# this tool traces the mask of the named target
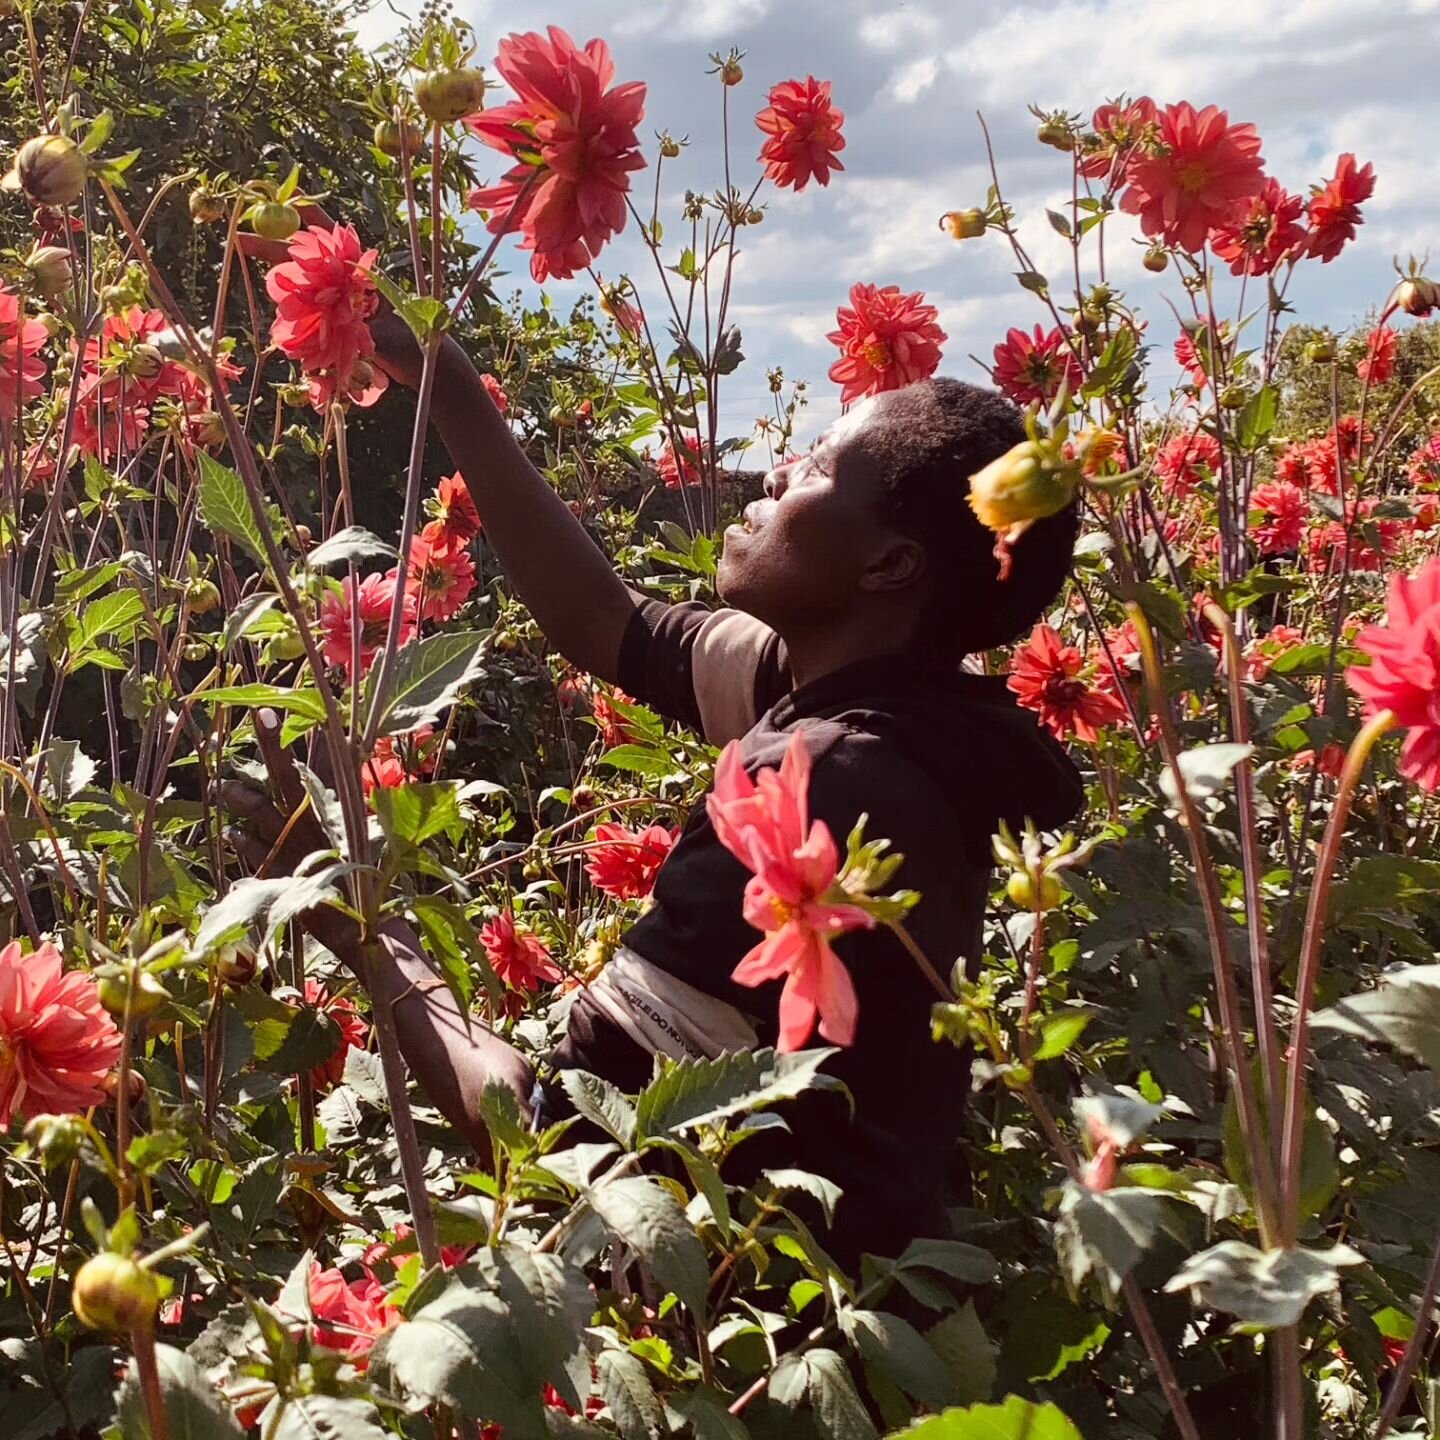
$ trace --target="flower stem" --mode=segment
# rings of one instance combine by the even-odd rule
[[[1437,1292],[1440,1288],[1440,1237],[1436,1238],[1414,1321],[1414,1329],[1391,1382],[1391,1386],[1372,1440],[1383,1440],[1392,1427],[1406,1398],[1421,1355],[1430,1339],[1433,1313]]]
[[[153,1324],[148,1321],[133,1330],[130,1337],[138,1377],[147,1414],[152,1440],[169,1440],[168,1419],[157,1364]]]

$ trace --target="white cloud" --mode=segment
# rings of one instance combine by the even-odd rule
[[[887,85],[887,92],[900,104],[912,104],[924,95],[933,85],[939,74],[940,64],[938,58],[932,55],[923,57],[907,64],[894,73]]]
[[[886,9],[885,13],[866,16],[859,25],[859,39],[867,48],[884,52],[896,52],[914,41],[929,39],[939,30],[940,22],[934,14],[912,6],[899,9]]]
[[[650,0],[649,4],[632,8],[617,15],[610,27],[615,33],[633,36],[661,35],[667,39],[694,38],[704,40],[730,39],[765,17],[772,0]]]

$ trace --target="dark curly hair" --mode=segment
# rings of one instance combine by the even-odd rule
[[[1026,438],[1020,411],[1000,394],[951,378],[937,377],[894,392],[876,417],[876,458],[884,488],[882,518],[925,546],[931,574],[931,597],[916,629],[915,646],[931,659],[959,661],[964,655],[1008,644],[1034,623],[1058,593],[1068,572],[1079,525],[1076,506],[1033,524],[1013,546],[1011,574],[1001,583],[994,551],[996,536],[979,522],[968,503],[969,477]]]

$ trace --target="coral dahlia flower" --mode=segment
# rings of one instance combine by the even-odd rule
[[[360,669],[364,671],[385,643],[388,633],[389,617],[397,582],[395,572],[384,575],[370,574],[355,587],[351,577],[346,577],[339,592],[328,590],[321,603],[320,620],[325,658],[329,664],[349,669],[352,661],[352,613],[358,610],[360,626]],[[407,590],[404,598],[399,643],[402,647],[415,637],[417,618],[415,596]]]
[[[647,897],[653,888],[656,876],[679,836],[679,829],[654,824],[639,832],[617,823],[601,823],[595,827],[595,838],[588,852],[585,868],[592,883],[603,892],[621,900]]]
[[[368,1026],[349,999],[342,996],[331,998],[325,988],[313,979],[306,979],[304,990],[306,1001],[327,1013],[337,1024],[340,1030],[335,1049],[327,1059],[311,1069],[308,1075],[316,1091],[323,1091],[343,1080],[347,1053],[351,1048],[365,1049],[368,1036]]]
[[[1211,248],[1218,258],[1229,263],[1232,274],[1258,276],[1270,273],[1285,261],[1303,254],[1307,241],[1306,229],[1299,221],[1305,207],[1303,199],[1288,192],[1274,178],[1266,178],[1263,187],[1237,210],[1231,219],[1216,226],[1210,237]]]
[[[685,485],[699,484],[701,479],[700,458],[703,454],[702,442],[697,434],[686,433],[681,436],[682,450],[678,455],[672,442],[667,441],[662,447],[656,460],[656,469],[666,488],[678,489]]]
[[[49,338],[44,322],[31,318],[20,321],[20,297],[9,290],[0,288],[0,419],[13,420],[19,408],[40,393],[47,367],[37,354]]]
[[[829,378],[842,386],[842,405],[876,393],[897,389],[932,375],[939,365],[942,345],[948,337],[938,324],[938,310],[926,302],[922,291],[904,295],[897,286],[879,287],[858,283],[850,288],[850,306],[837,308],[837,329],[826,337],[841,350],[841,357],[829,368]]]
[[[266,290],[278,309],[271,331],[271,342],[289,358],[296,360],[311,380],[312,402],[320,407],[338,392],[365,404],[372,403],[387,386],[384,373],[369,363],[376,349],[367,323],[379,303],[371,273],[378,252],[362,249],[356,230],[345,224],[329,229],[313,225],[300,230],[289,242],[289,260],[272,268],[266,278]]]
[[[1249,506],[1251,513],[1249,529],[1252,540],[1260,554],[1269,555],[1295,551],[1299,548],[1308,512],[1306,492],[1294,484],[1279,479],[1253,486]]]
[[[1066,331],[1057,325],[1047,333],[1037,323],[1031,335],[1019,328],[1010,328],[1004,341],[994,347],[994,366],[991,373],[995,384],[1010,398],[1022,406],[1037,402],[1046,404],[1053,400],[1063,381],[1072,393],[1082,384],[1082,370]]]
[[[1365,358],[1357,365],[1357,374],[1361,381],[1374,385],[1385,384],[1394,374],[1398,349],[1398,333],[1391,327],[1383,325],[1371,331],[1367,337]]]
[[[518,99],[467,118],[466,123],[482,143],[513,158],[517,163],[496,184],[471,192],[470,206],[494,212],[488,226],[492,233],[503,233],[513,222],[523,234],[521,249],[532,251],[531,268],[533,279],[568,278],[594,261],[605,243],[624,227],[631,173],[645,165],[635,130],[644,115],[645,84],[631,81],[611,88],[615,72],[608,45],[594,38],[581,50],[563,29],[551,25],[546,33],[512,34],[501,41],[495,67],[515,92]]]
[[[542,981],[553,983],[563,980],[563,973],[551,957],[548,947],[535,935],[518,927],[510,911],[502,911],[493,918],[486,921],[479,931],[479,940],[493,970],[502,983],[513,990],[533,993],[539,990]]]
[[[858,1019],[858,1000],[848,969],[832,948],[832,940],[854,929],[874,927],[874,918],[863,909],[845,901],[836,884],[840,856],[833,836],[823,820],[810,821],[808,794],[812,762],[802,734],[796,733],[778,770],[762,767],[752,780],[744,768],[738,743],[731,741],[720,757],[706,810],[720,840],[752,874],[744,893],[743,912],[747,921],[765,936],[736,966],[731,979],[751,987],[784,978],[779,1004],[779,1051],[794,1051],[804,1046],[817,1022],[822,1037],[844,1047],[854,1042]]]
[[[1199,110],[1184,102],[1167,106],[1157,116],[1158,143],[1154,149],[1133,154],[1126,171],[1126,188],[1120,199],[1121,209],[1138,216],[1143,234],[1191,252],[1201,251],[1212,228],[1227,225],[1264,184],[1261,139],[1253,124],[1229,124],[1228,114],[1212,105]]]
[[[1095,742],[1100,729],[1126,718],[1125,706],[1115,694],[1093,688],[1078,676],[1085,663],[1079,649],[1065,644],[1057,631],[1044,623],[1037,625],[1028,641],[1020,648],[1013,659],[1008,685],[1022,706],[1036,711],[1040,723],[1061,739],[1071,735],[1085,742]]]
[[[509,400],[504,388],[494,376],[488,372],[481,372],[480,377],[483,388],[499,413],[503,416],[509,413]]]
[[[755,116],[755,124],[767,136],[758,158],[765,168],[765,175],[781,188],[794,188],[798,193],[812,178],[822,186],[828,185],[831,172],[845,169],[836,156],[847,144],[840,132],[845,115],[831,103],[831,83],[807,76],[805,80],[788,80],[774,86],[769,93],[769,105]]]
[[[1155,456],[1155,473],[1162,483],[1183,497],[1205,478],[1219,475],[1222,453],[1220,443],[1206,431],[1196,431],[1174,435],[1159,448]]]
[[[317,1346],[343,1353],[359,1370],[366,1368],[369,1352],[378,1336],[405,1318],[397,1308],[387,1303],[387,1293],[374,1277],[368,1274],[347,1282],[339,1269],[324,1269],[314,1261],[309,1276],[309,1299],[314,1321],[312,1339]]]
[[[25,955],[16,940],[0,949],[0,1133],[17,1113],[26,1119],[45,1113],[74,1113],[103,1099],[102,1081],[119,1059],[121,1047],[120,1031],[100,1004],[94,979],[84,971],[63,972],[62,955],[50,941]]]
[[[397,788],[413,779],[422,778],[433,773],[439,757],[433,726],[422,726],[406,738],[402,751],[400,737],[390,735],[378,737],[370,757],[361,768],[361,779],[364,793],[367,797],[377,788]]]
[[[412,540],[405,581],[407,593],[414,597],[418,621],[442,622],[453,617],[476,588],[476,571],[470,555],[462,545],[449,543],[445,538],[437,542],[419,534]]]
[[[480,533],[482,527],[480,518],[469,490],[461,474],[457,472],[440,480],[427,508],[434,518],[422,528],[421,535],[432,544],[465,545]]]
[[[1354,239],[1357,226],[1363,222],[1359,206],[1373,194],[1375,183],[1373,165],[1359,167],[1353,152],[1340,155],[1334,176],[1313,191],[1308,207],[1309,233],[1308,254],[1326,263],[1336,258],[1346,243]]]
[[[1091,134],[1082,141],[1084,156],[1080,164],[1081,173],[1091,179],[1109,179],[1118,160],[1126,158],[1134,148],[1149,138],[1156,119],[1156,106],[1149,97],[1140,97],[1133,101],[1109,102],[1098,107],[1092,117]]]
[[[1440,787],[1440,558],[1432,558],[1413,576],[1396,575],[1390,580],[1386,624],[1368,626],[1357,635],[1356,646],[1368,656],[1369,664],[1348,667],[1345,678],[1353,690],[1364,699],[1367,717],[1385,709],[1393,711],[1400,726],[1408,731],[1401,753],[1401,773],[1430,793]]]

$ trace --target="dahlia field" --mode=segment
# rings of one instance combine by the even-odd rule
[[[358,57],[337,9],[22,3],[0,8],[7,59],[0,336],[0,1432],[12,1440],[568,1436],[974,1440],[1431,1435],[1440,1424],[1435,1309],[1440,1279],[1440,807],[1440,290],[1409,257],[1346,333],[1309,324],[1287,297],[1296,273],[1339,274],[1382,174],[1347,152],[1313,175],[1270,175],[1257,129],[1196,97],[1097,97],[1089,115],[1036,110],[1066,263],[1041,273],[997,167],[986,195],[936,197],[937,226],[912,244],[1008,250],[1018,283],[1006,334],[947,335],[936,307],[878,273],[838,294],[829,376],[769,374],[770,413],[743,417],[726,391],[743,365],[735,260],[766,213],[808,186],[846,185],[844,94],[731,51],[696,66],[726,140],[725,177],[696,177],[618,50],[553,28],[509,35],[491,58],[438,6],[375,58]],[[1076,502],[1085,520],[1061,599],[1015,648],[978,657],[1081,764],[1089,805],[1075,833],[999,833],[982,963],[920,952],[906,932],[905,869],[881,842],[809,824],[804,747],[760,777],[562,660],[506,586],[465,485],[430,430],[438,351],[458,339],[523,448],[629,579],[671,599],[712,599],[721,531],[770,466],[803,446],[806,400],[823,392],[848,405],[944,371],[991,384],[1025,409],[1029,439],[970,479],[970,504],[1005,558],[1029,525]],[[571,1073],[564,1088],[603,1141],[527,1127],[511,1091],[485,1092],[479,1150],[445,1123],[400,1056],[394,1022],[323,940],[406,920],[462,1012],[541,1057],[648,897],[687,812],[702,805],[751,876],[741,983],[783,983],[777,1047],[657,1067],[639,1094]],[[947,1235],[844,1269],[826,1249],[835,1185],[794,1168],[736,1184],[732,1156],[784,1119],[864,1022],[844,961],[847,930],[891,926],[936,990],[931,1024],[912,1044],[969,1048],[976,1058]],[[222,788],[259,781],[281,745],[299,757],[283,835],[237,836]],[[538,281],[593,280],[571,311],[508,292],[496,269],[520,264]],[[1121,287],[1137,254],[1165,299],[1143,315]],[[284,57],[326,56],[304,94],[284,90]],[[219,87],[244,123],[206,130],[203,91]],[[649,266],[621,274],[612,242],[624,232]]]

